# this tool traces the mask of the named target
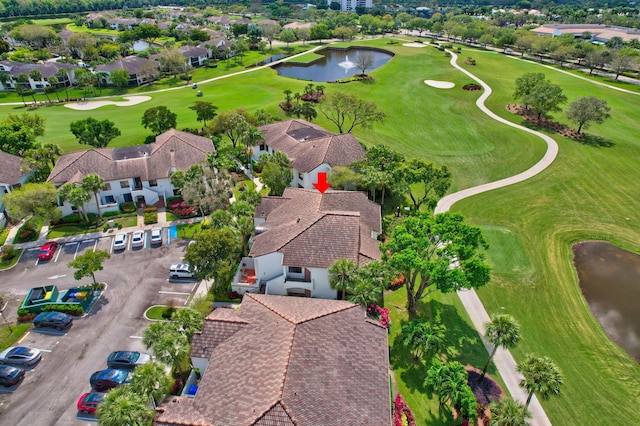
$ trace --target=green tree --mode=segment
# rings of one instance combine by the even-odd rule
[[[366,52],[368,53],[359,53],[356,57],[354,62],[357,68],[361,70],[361,74],[365,76],[366,70],[374,67],[374,59],[373,54]]]
[[[30,127],[16,123],[0,123],[0,150],[15,155],[22,155],[29,150],[36,149],[38,145],[33,131]]]
[[[121,135],[121,133],[119,129],[115,127],[115,123],[107,119],[101,120],[97,120],[91,117],[86,118],[86,119],[74,121],[70,123],[70,130],[78,140],[79,144],[87,144],[97,148],[105,148],[111,140]]]
[[[133,393],[137,395],[146,396],[150,401],[151,397],[157,405],[169,392],[172,381],[165,371],[165,366],[153,360],[136,368],[131,378],[130,388]]]
[[[464,400],[469,398],[469,393],[470,389],[467,381],[468,375],[463,365],[456,361],[452,361],[445,363],[435,360],[427,371],[426,378],[424,384],[427,391],[436,395],[438,399],[440,408],[448,403],[452,407],[459,408]]]
[[[580,133],[583,128],[587,129],[592,121],[599,124],[603,123],[605,119],[611,118],[610,112],[611,108],[607,104],[606,100],[601,100],[594,96],[588,97],[580,97],[569,105],[565,114],[567,118],[577,124],[578,124],[578,133]]]
[[[293,112],[299,119],[301,115],[304,119],[311,122],[318,115],[316,110],[314,106],[309,102],[298,102],[293,108]]]
[[[361,99],[352,94],[344,92],[335,92],[324,97],[319,107],[320,111],[326,118],[337,126],[340,133],[348,133],[358,126],[365,128],[371,128],[374,122],[381,122],[386,118],[386,114],[382,111],[378,110],[377,106],[374,102]]]
[[[57,100],[59,103],[60,101],[58,90],[58,86],[59,82],[58,78],[54,75],[47,77],[47,81],[49,85],[48,87],[45,87],[45,91],[53,92],[56,94]]]
[[[29,77],[37,84],[43,80],[43,76],[42,72],[38,69],[31,69],[29,73]],[[46,91],[46,90],[42,89],[44,93],[47,98],[48,102],[50,102],[50,100]]]
[[[185,186],[201,177],[204,173],[204,168],[198,164],[194,164],[187,171],[178,170],[171,174],[170,180],[172,185],[178,190],[182,190]]]
[[[511,398],[504,397],[496,401],[491,402],[489,406],[491,413],[491,426],[528,426],[527,419],[532,418],[531,414],[527,407]]]
[[[289,47],[289,43],[296,41],[296,36],[294,31],[290,29],[285,29],[280,32],[279,37],[280,41],[285,42],[287,47]]]
[[[62,152],[59,146],[54,144],[44,144],[44,145],[34,148],[28,150],[23,153],[21,172],[26,173],[33,171],[34,173],[32,181],[38,183],[46,181],[51,171]]]
[[[482,373],[477,382],[482,382],[489,365],[493,359],[498,348],[498,347],[509,348],[515,347],[520,339],[520,326],[516,319],[510,315],[504,314],[500,314],[492,316],[492,317],[490,322],[485,323],[485,336],[492,345],[493,349],[488,359],[483,368]]]
[[[24,24],[19,26],[10,32],[11,37],[18,41],[22,41],[27,43],[34,48],[41,49],[45,48],[60,38],[51,27],[47,26],[31,24]]]
[[[173,74],[174,78],[177,77],[177,74],[187,71],[187,65],[186,60],[182,53],[179,51],[178,47],[172,47],[159,57],[159,59],[162,69],[166,71],[170,74]]]
[[[284,153],[280,152],[275,152],[272,154],[262,154],[258,162],[258,167],[262,169],[262,171],[259,177],[260,181],[269,187],[269,195],[275,195],[280,196],[289,185],[293,177],[293,173],[291,170],[290,161]]]
[[[365,308],[372,303],[379,303],[382,298],[383,288],[377,285],[376,283],[360,279],[358,279],[355,284],[350,290],[350,294],[347,300],[351,302],[359,305]]]
[[[512,97],[516,100],[523,100],[521,101],[526,102],[528,96],[532,93],[536,86],[537,86],[545,81],[545,75],[542,73],[527,73],[519,77],[515,80],[516,88]],[[525,103],[525,108],[528,109],[528,105]]]
[[[224,135],[228,137],[231,142],[234,149],[236,148],[237,144],[248,130],[251,124],[247,119],[248,118],[246,112],[242,108],[237,110],[225,111],[219,114],[211,121],[209,129],[212,134],[217,135]]]
[[[171,319],[178,327],[178,330],[185,334],[185,335],[190,342],[194,333],[202,330],[204,320],[204,316],[199,312],[190,308],[181,308],[174,313]]]
[[[561,111],[560,104],[565,103],[568,99],[563,93],[561,86],[552,83],[548,81],[545,81],[535,86],[534,90],[523,98],[526,105],[530,105],[538,114],[538,118],[552,111]]]
[[[172,367],[177,374],[181,374],[188,370],[190,363],[189,357],[190,351],[190,346],[186,334],[180,331],[177,324],[173,322],[160,322],[152,324],[143,331],[143,337],[142,341],[146,348],[151,349],[154,355],[158,361]]]
[[[100,205],[98,197],[98,193],[106,188],[106,183],[104,179],[100,176],[96,174],[87,174],[82,180],[82,186],[84,190],[90,193],[93,193],[98,211],[98,216],[102,218],[101,212]]]
[[[217,111],[218,107],[213,105],[211,102],[197,101],[193,105],[188,108],[196,112],[197,116],[197,121],[202,121],[204,126],[206,127],[207,121],[213,119],[217,115]]]
[[[16,91],[20,87],[20,94],[25,104],[24,100],[24,96],[31,96],[34,104],[37,102],[35,98],[35,91],[32,90],[31,87],[30,79],[28,75],[24,73],[19,73],[15,80],[19,83],[16,87]]]
[[[73,183],[69,183],[62,186],[58,191],[59,196],[62,201],[69,201],[72,205],[81,209],[82,215],[85,221],[89,224],[89,220],[84,205],[91,197],[90,193],[80,186]]]
[[[78,256],[72,261],[68,263],[68,267],[75,268],[74,277],[75,280],[80,280],[84,277],[91,277],[94,285],[97,285],[95,274],[96,271],[100,271],[104,269],[103,264],[104,261],[110,258],[110,254],[108,252],[101,250],[92,251],[88,250],[83,254]]]
[[[563,383],[563,377],[560,371],[553,361],[547,357],[538,357],[530,354],[526,356],[524,361],[518,364],[517,369],[524,377],[519,384],[523,389],[529,393],[526,401],[526,407],[528,408],[534,392],[543,399],[547,400],[552,396],[558,396],[560,393],[560,388]]]
[[[615,77],[614,81],[618,79],[620,75],[626,71],[637,69],[638,65],[638,54],[636,49],[622,49],[614,54],[612,59],[608,67],[615,72]]]
[[[378,144],[367,149],[364,160],[356,165],[357,168],[368,168],[373,171],[378,172],[379,176],[378,182],[382,191],[381,198],[381,204],[384,205],[386,190],[388,187],[393,186],[400,188],[397,184],[395,175],[396,171],[405,160],[404,156],[389,148],[383,144]],[[375,192],[373,198],[375,201]]]
[[[181,193],[185,201],[191,205],[199,207],[203,215],[219,209],[225,209],[229,204],[229,199],[232,193],[233,186],[231,177],[225,170],[216,171],[210,168],[205,168],[201,175],[191,180],[181,188]]]
[[[154,411],[149,404],[150,400],[144,396],[136,393],[128,386],[121,386],[111,390],[99,405],[96,413],[98,418],[98,424],[101,426],[120,426],[124,425],[139,426],[151,426],[155,415]]]
[[[357,265],[355,261],[345,258],[336,260],[330,267],[328,271],[329,273],[329,279],[330,287],[341,292],[341,300],[345,300],[345,295],[347,290],[351,290],[355,285],[358,279],[356,272],[357,270]]]
[[[428,363],[443,347],[445,340],[445,333],[446,329],[443,325],[436,322],[428,322],[418,319],[414,319],[403,324],[401,333],[403,346],[409,349],[415,360],[424,357]]]
[[[429,209],[433,209],[436,205],[438,200],[446,193],[451,184],[451,174],[446,166],[436,167],[433,164],[421,159],[413,159],[408,162],[403,163],[394,174],[396,187],[398,191],[408,195],[412,201],[415,209],[419,210],[424,203]]]
[[[129,75],[127,69],[116,69],[110,72],[110,79],[112,84],[116,87],[120,88],[127,87],[129,83]]]
[[[225,228],[226,229],[208,229],[203,231],[195,236],[196,243],[188,246],[185,256],[185,260],[193,268],[194,276],[198,279],[214,279],[216,291],[222,286],[227,286],[232,280],[240,251],[241,245],[233,231]]]
[[[159,106],[148,109],[145,111],[142,119],[142,123],[145,128],[150,128],[155,135],[158,135],[171,129],[176,127],[177,123],[177,114],[173,113],[165,106]]]
[[[462,215],[449,213],[438,214],[434,217],[426,213],[419,213],[415,216],[409,217],[392,231],[390,238],[382,247],[383,259],[389,262],[393,269],[403,274],[406,280],[405,287],[407,294],[407,306],[410,316],[415,316],[417,311],[417,302],[435,291],[447,293],[467,288],[478,288],[489,282],[491,269],[484,259],[484,254],[478,250],[488,246],[479,228],[466,224]]]
[[[70,81],[69,76],[67,70],[63,68],[59,68],[56,72],[55,76],[58,78],[59,82],[64,84],[66,95],[66,100],[69,100],[68,86],[70,85]]]
[[[27,183],[20,188],[12,191],[4,195],[2,200],[6,209],[14,219],[21,219],[31,215],[35,217],[54,222],[58,220],[61,214],[58,205],[58,193],[54,185],[48,181],[44,183]]]

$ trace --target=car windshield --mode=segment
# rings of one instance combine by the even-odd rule
[[[83,402],[86,403],[100,403],[104,398],[105,394],[99,393],[90,393],[84,398]]]
[[[6,366],[2,366],[4,367],[0,370],[0,376],[3,377],[10,379],[15,377],[20,373],[20,369],[18,368],[14,368]]]
[[[115,358],[116,360],[121,361],[127,361],[133,363],[139,358],[139,353],[137,352],[123,351],[124,352],[119,352]]]
[[[33,352],[30,348],[22,347],[18,347],[11,350],[8,354],[8,356],[25,357],[32,356]]]
[[[104,370],[100,376],[100,379],[105,379],[112,380],[118,382],[123,382],[126,378],[128,374],[126,371],[114,369],[109,369],[111,370]]]
[[[47,249],[41,249],[39,253],[42,254],[46,254],[50,251]]]

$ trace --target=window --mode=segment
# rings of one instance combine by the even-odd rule
[[[288,267],[289,274],[290,273],[301,274],[302,272],[302,267]]]
[[[111,184],[109,183],[105,183],[105,186],[104,191],[110,191],[111,189]]]
[[[123,197],[125,202],[132,202],[133,200],[132,195],[130,193],[126,193],[122,195],[124,196]]]
[[[104,197],[105,204],[113,204],[115,203],[115,199],[113,195],[108,195]]]
[[[123,188],[129,188],[130,186],[129,181],[120,181],[120,187]]]
[[[152,187],[158,186],[157,180],[149,180],[149,184],[151,188]]]
[[[266,151],[267,149],[267,145],[265,144],[260,144],[259,149],[261,151]]]

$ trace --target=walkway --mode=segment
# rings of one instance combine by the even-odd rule
[[[460,200],[495,189],[519,183],[536,175],[551,165],[558,153],[558,144],[550,137],[541,133],[511,122],[491,112],[484,104],[492,92],[491,88],[483,81],[457,64],[457,54],[450,52],[452,57],[451,65],[471,78],[483,87],[484,91],[476,102],[477,107],[494,120],[504,124],[533,134],[543,139],[547,145],[547,151],[540,161],[527,170],[514,176],[475,187],[470,188],[448,195],[440,200],[436,206],[435,213],[442,213],[450,210],[451,206]],[[515,360],[508,350],[499,347],[493,361],[508,389],[513,398],[524,403],[526,401],[527,395],[519,385],[520,381],[523,377],[516,371],[516,364]],[[490,318],[474,289],[457,292],[475,327],[484,339],[485,332],[484,325]],[[534,395],[529,408],[533,416],[531,424],[537,426],[547,426],[551,424],[536,396]],[[493,349],[492,345],[485,341],[485,345],[489,353]]]

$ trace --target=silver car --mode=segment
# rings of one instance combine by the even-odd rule
[[[40,350],[21,346],[17,347],[10,347],[0,353],[0,364],[4,364],[23,365],[28,366],[36,364],[40,360],[42,355]]]
[[[140,230],[133,232],[132,236],[131,245],[132,248],[139,248],[144,246],[145,235],[144,231]]]
[[[151,229],[150,240],[151,244],[154,245],[161,245],[162,243],[162,228],[158,227],[155,227]]]
[[[128,238],[127,233],[117,233],[114,238],[113,245],[113,249],[114,251],[119,250],[124,250],[126,247]]]

